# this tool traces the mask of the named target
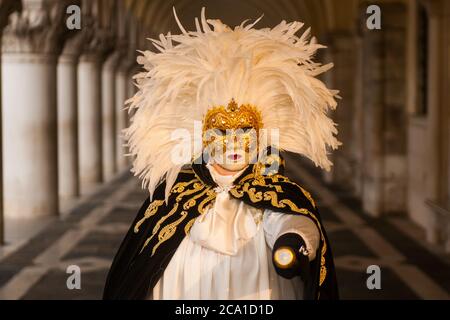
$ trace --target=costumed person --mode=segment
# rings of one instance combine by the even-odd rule
[[[330,90],[315,77],[333,67],[313,62],[313,56],[321,46],[309,34],[309,29],[299,37],[295,34],[304,25],[300,22],[282,23],[273,28],[255,29],[255,23],[244,23],[232,29],[218,20],[207,20],[203,8],[200,20],[196,19],[196,31],[187,32],[174,14],[182,34],[161,36],[159,40],[152,40],[159,52],[144,51],[137,61],[146,69],[135,77],[139,91],[127,102],[133,115],[125,134],[133,161],[132,172],[142,180],[149,193],[117,252],[108,275],[104,291],[104,299],[338,299],[338,292],[331,249],[315,202],[307,189],[283,174],[284,161],[279,151],[288,151],[308,157],[319,167],[329,170],[332,164],[327,157],[330,150],[338,148],[336,124],[327,116],[327,112],[336,107],[337,91]]]

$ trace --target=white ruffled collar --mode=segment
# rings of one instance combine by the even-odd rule
[[[219,185],[215,190],[217,193],[214,205],[204,214],[197,218],[193,226],[190,231],[190,239],[194,242],[204,247],[226,255],[236,255],[241,247],[248,241],[255,236],[259,228],[259,224],[261,213],[257,209],[247,205],[243,202],[231,197],[228,192],[233,186],[234,179],[243,172],[246,168],[232,175],[221,175],[212,165],[206,164],[215,182]]]

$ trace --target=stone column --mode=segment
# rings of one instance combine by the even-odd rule
[[[445,27],[449,25],[448,21],[449,17],[448,12],[445,7],[445,1],[425,2],[429,17],[428,26],[429,33],[428,46],[428,75],[427,124],[428,130],[426,140],[426,164],[428,171],[426,182],[424,182],[426,198],[426,202],[429,207],[424,217],[432,217],[430,223],[426,228],[428,241],[443,246],[446,251],[450,253],[450,202],[447,196],[447,171],[446,164],[448,152],[447,128],[449,121],[448,80],[445,73],[449,70],[448,40]]]
[[[118,170],[122,170],[130,166],[132,161],[130,157],[126,156],[128,149],[124,144],[125,143],[122,130],[129,126],[130,119],[130,115],[126,109],[125,111],[125,101],[132,97],[137,92],[137,88],[134,84],[134,80],[132,78],[137,72],[135,62],[136,57],[133,54],[131,50],[129,54],[124,60],[122,64],[117,71],[116,78],[116,112],[117,142],[116,153]]]
[[[363,190],[362,196],[364,210],[373,217],[386,213],[406,211],[406,177],[407,173],[406,148],[406,118],[405,95],[405,69],[406,9],[404,3],[387,3],[379,2],[383,16],[381,30],[369,30],[363,27],[362,44],[364,69],[363,73],[364,133],[363,131],[364,147]],[[364,11],[367,6],[362,6],[361,10],[363,19],[367,18]]]
[[[134,96],[137,92],[137,88],[135,84],[135,79],[134,81],[133,76],[137,74],[139,69],[139,67],[136,63],[136,57],[132,56],[132,65],[128,72],[128,78],[127,82],[128,86],[127,95],[127,99],[128,99]],[[130,114],[127,110],[126,115],[126,126],[128,127],[130,124],[133,111]],[[126,159],[127,165],[130,166],[132,165],[132,157],[127,156]],[[128,152],[128,148],[126,151]]]
[[[363,181],[364,143],[364,139],[361,133],[364,132],[364,112],[363,83],[364,62],[363,57],[362,42],[360,36],[355,36],[354,42],[355,44],[355,57],[353,81],[353,112],[352,123],[353,137],[351,141],[351,149],[353,165],[353,183],[352,183],[354,195],[361,199],[363,190]]]
[[[2,84],[2,68],[1,53],[0,55],[0,245],[4,244],[4,224],[3,201],[3,170],[2,147]],[[15,11],[21,9],[21,3],[17,1],[13,0],[0,0],[0,44],[2,43],[2,39],[3,29],[8,23],[9,15]]]
[[[446,30],[444,37],[444,44],[445,48],[444,53],[445,68],[444,77],[445,77],[444,86],[449,89],[450,85],[450,2],[445,2],[444,30]],[[446,110],[448,111],[444,115],[444,121],[446,121],[446,139],[445,143],[447,151],[447,162],[446,167],[447,179],[446,194],[446,198],[449,203],[450,208],[450,107],[448,107],[448,104],[450,100],[450,91],[445,89],[444,96],[444,101],[447,101],[447,106]]]
[[[134,20],[132,16],[127,16],[125,19],[124,29],[125,28],[127,43],[127,47],[125,51],[120,65],[117,70],[116,77],[116,124],[117,140],[116,155],[117,169],[120,171],[126,169],[129,165],[131,159],[125,155],[128,153],[123,136],[123,129],[128,126],[129,119],[128,110],[125,110],[125,101],[129,99],[134,89],[130,87],[132,84],[131,74],[133,69],[136,64],[137,53],[136,52],[137,44],[139,39],[138,24],[136,20]]]
[[[334,67],[330,72],[333,78],[333,87],[340,91],[339,95],[343,98],[338,101],[338,108],[333,113],[334,120],[338,125],[339,134],[338,139],[344,143],[339,149],[333,152],[333,182],[345,189],[352,192],[356,192],[356,184],[360,175],[355,157],[355,150],[358,146],[356,138],[359,131],[355,131],[355,122],[359,123],[355,113],[356,109],[355,102],[355,78],[357,69],[357,54],[356,39],[355,35],[344,31],[331,34],[332,50]]]
[[[125,102],[128,98],[128,79],[127,66],[122,66],[117,70],[116,75],[115,83],[116,89],[116,100],[115,104],[116,120],[116,158],[117,170],[124,170],[127,166],[127,160],[125,156],[127,150],[124,144],[125,142],[123,138],[123,130],[127,125],[127,111],[123,108],[125,108]]]
[[[78,138],[79,158],[80,190],[82,194],[89,193],[96,185],[102,181],[102,159],[101,134],[102,130],[101,123],[101,55],[93,53],[89,53],[81,55],[78,67]]]
[[[78,60],[83,41],[87,39],[84,33],[78,33],[77,35],[67,40],[62,53],[58,60],[57,75],[58,82],[57,89],[58,127],[58,175],[59,195],[62,205],[75,198],[79,195],[78,164],[78,133],[77,129],[78,123],[77,118],[78,96],[77,70]]]
[[[437,3],[429,4],[429,15],[428,70],[428,81],[427,85],[429,94],[427,99],[428,109],[428,126],[429,130],[427,140],[428,150],[427,155],[427,159],[430,169],[427,184],[427,198],[441,203],[444,199],[443,179],[444,175],[444,156],[443,135],[445,123],[445,116],[444,108],[449,108],[449,106],[444,106],[444,103],[449,101],[444,100],[445,92],[450,89],[444,86],[445,82],[445,78],[441,77],[442,72],[445,68],[448,57],[440,57],[445,51],[443,32],[443,17],[442,6]]]
[[[11,17],[11,23],[5,28],[2,46],[3,59],[2,63],[3,91],[2,101],[3,113],[4,207],[6,218],[20,218],[53,215],[58,214],[56,98],[56,61],[61,33],[65,31],[65,1],[55,0],[25,2],[21,13],[14,13]]]
[[[108,14],[109,6],[102,6],[102,2],[98,1],[83,0],[83,28],[89,31],[90,36],[89,40],[84,42],[84,46],[79,60],[78,69],[78,126],[79,172],[80,188],[81,194],[87,194],[100,183],[102,182],[102,166],[103,162],[102,145],[102,67],[107,56],[114,44],[114,34],[110,28],[111,18]],[[109,21],[104,21],[106,16]]]
[[[118,37],[116,51],[120,52],[120,60],[115,70],[114,79],[114,88],[115,92],[114,101],[114,152],[114,167],[116,172],[119,172],[123,170],[127,167],[127,161],[124,155],[126,152],[122,135],[122,131],[126,126],[127,121],[126,119],[127,115],[124,109],[125,105],[124,104],[128,97],[127,88],[127,72],[129,55],[131,50],[130,45],[133,41],[130,23],[133,17],[122,8],[123,3],[119,3],[119,10],[117,18],[118,25],[117,32],[117,39]]]
[[[117,94],[116,89],[116,69],[122,55],[119,50],[110,55],[103,66],[102,75],[102,116],[103,130],[102,137],[103,159],[103,179],[106,181],[111,179],[117,171],[116,160],[116,98]]]

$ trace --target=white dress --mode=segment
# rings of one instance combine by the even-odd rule
[[[160,279],[149,293],[148,299],[221,299],[225,300],[238,299],[302,299],[303,285],[299,278],[288,280],[277,275],[272,262],[271,249],[278,236],[288,232],[296,232],[302,236],[310,253],[309,260],[313,259],[319,243],[319,233],[313,222],[306,217],[283,214],[269,210],[262,211],[231,197],[227,191],[232,182],[242,171],[232,176],[221,176],[212,166],[207,165],[214,180],[219,185],[215,202],[204,215],[197,218],[189,233],[180,244]]]

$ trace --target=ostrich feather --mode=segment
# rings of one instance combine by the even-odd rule
[[[174,12],[181,34],[160,35],[158,39],[149,39],[159,52],[141,51],[137,61],[145,69],[134,76],[139,91],[127,101],[128,111],[133,113],[129,127],[123,131],[133,162],[132,172],[142,180],[142,186],[148,189],[151,196],[161,181],[166,180],[166,200],[173,184],[183,164],[173,162],[173,151],[182,144],[187,147],[191,156],[186,162],[192,161],[194,156],[202,153],[201,134],[201,122],[207,111],[214,106],[228,104],[232,98],[239,104],[253,104],[260,110],[265,129],[279,129],[279,141],[261,141],[261,149],[267,144],[273,144],[280,149],[300,154],[309,158],[319,167],[329,171],[332,164],[328,158],[329,150],[335,149],[341,144],[336,137],[337,132],[336,125],[328,116],[328,111],[336,108],[337,91],[328,89],[325,84],[316,77],[332,68],[332,64],[323,65],[312,60],[318,49],[325,48],[310,36],[310,27],[300,37],[296,35],[304,25],[300,22],[283,22],[272,28],[256,29],[255,25],[262,17],[249,25],[247,20],[232,29],[220,21],[207,19],[203,7],[200,19],[195,19],[196,31],[186,31]],[[174,131],[180,129],[185,140],[174,139]]]

